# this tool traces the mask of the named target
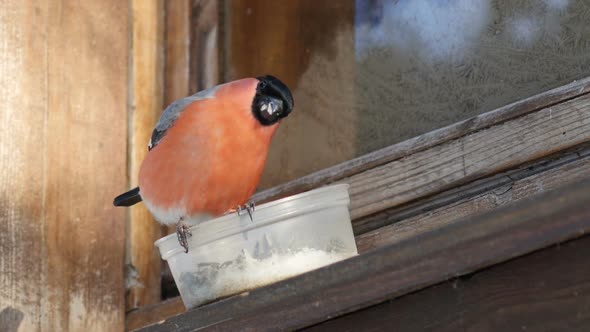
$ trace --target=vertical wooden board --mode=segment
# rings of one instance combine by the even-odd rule
[[[129,164],[131,188],[137,186],[137,179],[141,163],[148,151],[147,146],[156,123],[162,111],[163,103],[163,70],[164,62],[163,58],[164,20],[164,4],[162,0],[152,1],[135,0],[131,1],[133,20],[131,71],[132,107],[131,115]],[[160,301],[160,282],[161,262],[159,253],[153,242],[162,236],[161,226],[155,221],[143,203],[134,206],[130,210],[128,245],[128,264],[132,265],[139,274],[139,279],[131,284],[127,298],[127,310]]]
[[[262,178],[261,188],[266,188],[336,164],[356,156],[355,147],[357,116],[354,110],[354,81],[355,77],[354,28],[355,0],[339,1],[289,0],[280,1],[266,0],[233,0],[227,2],[228,11],[225,15],[226,41],[224,45],[225,80],[268,74],[276,75],[292,89],[295,101],[295,111],[282,125],[273,141],[266,168]]]
[[[45,215],[47,262],[46,274],[47,288],[42,304],[42,331],[114,331],[124,328],[124,280],[123,273],[125,229],[124,212],[112,206],[112,198],[124,187],[126,180],[126,162],[128,46],[129,7],[117,0],[84,3],[49,1],[47,37],[48,41],[47,58],[47,173]]]
[[[175,100],[185,97],[189,94],[190,35],[191,25],[191,16],[192,0],[179,0],[175,1],[165,1],[165,58],[164,81],[164,102],[167,106]]]
[[[176,100],[204,89],[209,88],[219,83],[218,59],[219,55],[218,42],[218,34],[219,0],[181,0],[164,2],[166,15],[165,22],[165,47],[164,102],[166,106]]]
[[[0,98],[2,106],[1,121],[4,129],[0,135],[0,270],[0,326],[11,331],[114,331],[124,329],[123,299],[124,213],[112,207],[112,196],[124,188],[126,161],[128,26],[128,7],[114,0],[100,2],[64,3],[57,1],[5,1],[0,16]]]
[[[40,329],[44,294],[46,290],[46,266],[44,214],[46,176],[47,98],[46,94],[47,84],[45,77],[47,68],[47,40],[45,34],[47,27],[47,5],[39,2],[14,0],[2,2],[0,14],[0,124],[4,128],[0,132],[0,326],[8,331],[35,331]],[[28,23],[35,20],[35,26]]]
[[[219,74],[219,55],[218,34],[220,29],[219,22],[220,0],[196,0],[192,2],[191,13],[190,40],[190,93],[194,93],[201,90],[209,88],[218,84],[220,79]]]

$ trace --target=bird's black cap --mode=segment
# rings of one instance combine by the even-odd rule
[[[287,117],[292,111],[294,107],[294,101],[290,90],[284,83],[274,76],[268,75],[257,77],[259,81],[256,89],[256,93],[252,107],[252,111],[255,117],[264,126],[276,124],[280,119]]]

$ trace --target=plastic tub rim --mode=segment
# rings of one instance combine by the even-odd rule
[[[333,191],[337,193],[346,194],[346,197],[338,197],[332,200],[317,203],[298,208],[297,210],[286,211],[282,211],[264,219],[259,221],[258,220],[250,226],[242,227],[237,223],[234,231],[221,237],[214,237],[198,245],[198,247],[206,245],[224,238],[263,227],[306,213],[313,212],[327,208],[331,208],[349,204],[348,184],[337,184],[319,188],[313,190],[290,196],[256,206],[256,211],[265,210],[275,207],[277,205],[293,201],[304,199],[310,196],[323,194],[328,191]],[[177,254],[185,251],[178,243],[170,249],[162,252],[162,245],[173,239],[176,241],[176,234],[170,234],[154,242],[154,245],[158,247],[160,251],[162,259],[166,260]],[[224,221],[238,218],[235,213],[208,220],[204,222],[190,227],[189,229],[196,232],[198,228],[210,223]]]

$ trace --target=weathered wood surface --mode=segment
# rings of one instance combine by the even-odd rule
[[[129,142],[129,170],[130,188],[137,186],[139,168],[148,151],[147,146],[154,128],[163,109],[164,25],[164,4],[163,0],[151,1],[133,0],[131,4],[133,12],[131,63],[132,68],[130,82],[132,91]],[[161,226],[156,222],[143,204],[137,204],[129,209],[130,217],[128,223],[128,253],[127,264],[132,265],[139,275],[136,279],[128,274],[127,310],[160,301],[160,279],[161,267],[160,256],[153,243],[162,236]]]
[[[165,19],[166,30],[165,35],[165,52],[164,103],[167,105],[179,99],[219,84],[219,46],[218,39],[220,5],[218,0],[180,0],[176,1],[166,1],[164,5],[166,14]]]
[[[372,215],[355,220],[353,230],[357,236],[385,226],[420,215],[426,216],[436,210],[448,206],[454,206],[464,201],[492,193],[502,195],[502,199],[495,199],[498,206],[510,202],[513,196],[501,194],[507,192],[513,182],[571,163],[587,157],[590,152],[590,141],[568,149],[560,151],[536,160],[531,161],[505,171],[488,176],[418,200],[388,209]],[[477,204],[472,208],[480,208]]]
[[[374,168],[341,181],[350,184],[349,192],[351,197],[351,217],[355,219],[373,214],[383,210],[463,184],[507,169],[590,140],[590,95],[584,95],[515,119],[405,157],[385,165]]]
[[[590,91],[590,77],[528,98],[466,120],[419,136],[334,166],[260,192],[253,197],[256,202],[263,202],[306,191],[320,186],[338,181],[416,153],[442,144],[484,129],[554,105],[585,94]]]
[[[333,59],[338,56],[334,47],[339,30],[354,25],[355,3],[351,0],[318,3],[312,0],[287,0],[279,2],[266,0],[234,0],[227,4],[229,16],[225,18],[228,36],[226,54],[226,79],[247,76],[259,76],[265,74],[277,75],[290,87],[296,90],[304,83],[301,79],[312,64],[316,53],[331,55]],[[354,53],[346,55],[346,65],[351,69],[354,65]],[[354,39],[345,33],[347,46],[354,46]],[[332,81],[333,77],[323,77],[315,76],[316,80]],[[268,25],[268,17],[276,18],[271,29]],[[336,70],[335,64],[326,64],[331,69]]]
[[[165,331],[173,329],[177,331],[214,330],[240,330],[244,331],[291,330],[308,326],[424,288],[456,276],[463,275],[526,254],[553,244],[582,236],[590,231],[590,178],[565,188],[561,188],[478,217],[474,221],[470,218],[397,244],[385,247],[309,273],[193,310],[147,327],[142,331]]]
[[[126,330],[130,331],[135,330],[160,321],[186,311],[186,309],[180,297],[176,297],[162,302],[156,305],[149,305],[141,308],[135,311],[132,311],[127,314],[126,323]]]
[[[189,95],[190,49],[190,39],[192,6],[193,0],[177,0],[173,1],[165,1],[165,43],[164,94],[164,104],[169,105],[174,101]]]
[[[464,277],[455,278],[432,287],[313,326],[305,331],[381,331],[385,330],[398,331],[435,331],[439,332],[474,331],[590,331],[590,264],[588,264],[588,254],[590,250],[590,235],[576,240],[542,250]]]
[[[219,13],[221,4],[219,0],[198,0],[192,2],[191,13],[190,40],[190,61],[189,65],[190,75],[190,81],[189,86],[191,93],[212,87],[220,83],[220,71],[219,32],[220,28],[219,19]]]
[[[454,189],[450,193],[434,197],[413,208],[414,211],[425,210],[409,218],[404,216],[413,211],[386,211],[373,216],[375,223],[386,225],[368,232],[364,232],[356,237],[357,247],[360,253],[395,243],[410,239],[423,233],[433,231],[463,218],[474,217],[480,214],[510,203],[516,202],[531,196],[555,189],[568,183],[573,183],[590,177],[590,147],[576,150],[563,154],[553,159],[543,160],[531,165],[486,179],[472,184]],[[437,208],[431,208],[438,205],[442,206]]]
[[[115,0],[76,2],[3,0],[0,15],[0,120],[2,128],[0,134],[0,331],[115,331],[124,329],[124,211],[112,207],[112,198],[126,187],[126,170],[127,160],[125,143],[127,134],[129,17],[128,3]]]
[[[165,76],[164,83],[165,106],[176,100],[216,85],[220,83],[219,75],[219,44],[218,40],[220,4],[218,0],[180,0],[165,2],[166,21],[165,60]]]

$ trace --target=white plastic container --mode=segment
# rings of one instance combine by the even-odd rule
[[[246,212],[240,216],[235,213],[201,223],[190,228],[192,235],[188,240],[190,252],[186,253],[179,244],[175,233],[155,241],[163,259],[167,260],[183,301],[187,308],[192,308],[215,299],[245,291],[281,280],[357,255],[357,251],[348,209],[349,199],[347,184],[325,187],[264,204],[256,207],[252,222]]]

